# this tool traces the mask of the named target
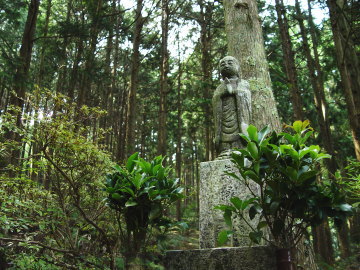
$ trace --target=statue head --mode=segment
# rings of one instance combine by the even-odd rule
[[[226,78],[232,78],[236,77],[239,78],[240,68],[240,66],[238,61],[235,57],[229,56],[227,56],[220,60],[220,61],[219,65],[221,74],[223,79]]]

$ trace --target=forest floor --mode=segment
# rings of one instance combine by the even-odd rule
[[[185,250],[198,249],[199,247],[199,231],[195,229],[189,229],[182,233],[177,232],[179,231],[174,231],[170,233],[167,237],[169,242],[169,246],[166,248],[169,250]]]

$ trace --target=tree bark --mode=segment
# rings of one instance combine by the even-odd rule
[[[338,229],[338,234],[339,244],[340,254],[342,259],[348,258],[351,254],[351,248],[349,234],[350,233],[349,228],[347,223],[343,223],[345,224],[342,224],[341,228]]]
[[[210,117],[207,116],[212,115],[211,106],[211,90],[212,82],[211,84],[212,74],[213,68],[211,58],[211,46],[212,38],[211,27],[213,16],[214,2],[199,0],[198,3],[200,7],[200,18],[197,20],[200,26],[201,54],[202,82],[202,87],[204,100],[203,105],[204,116],[205,122],[205,162],[212,159],[211,153],[211,149],[212,139],[210,130],[212,127],[212,122]]]
[[[31,0],[29,5],[27,17],[23,34],[22,41],[19,53],[19,60],[16,72],[14,76],[14,90],[11,94],[9,103],[14,106],[20,109],[13,112],[16,117],[16,123],[17,127],[22,128],[22,122],[21,120],[25,97],[31,60],[36,26],[39,9],[40,1],[38,0]],[[18,161],[20,157],[20,149],[12,151],[9,163],[14,165],[18,164]],[[5,134],[5,138],[16,141],[16,142],[20,143],[22,138],[19,134],[10,131]]]
[[[320,225],[315,228],[312,228],[313,242],[314,250],[315,254],[316,254],[320,255],[321,259],[327,263],[327,264],[332,265],[334,262],[334,252],[331,239],[331,234],[329,226],[327,219],[323,224]]]
[[[275,0],[275,4],[277,15],[277,20],[279,28],[283,53],[283,59],[288,85],[290,89],[291,96],[294,116],[294,120],[305,120],[304,118],[302,98],[298,84],[297,76],[297,72],[295,64],[295,55],[292,49],[291,38],[290,38],[288,21],[286,16],[286,12],[283,0]]]
[[[177,177],[181,180],[182,176],[182,139],[181,141],[182,133],[182,117],[181,119],[182,111],[182,105],[181,86],[182,68],[180,56],[180,52],[179,43],[178,46],[179,57],[178,64],[178,70],[177,91],[177,122],[176,143],[176,173]],[[178,221],[180,221],[182,216],[181,205],[182,203],[180,198],[177,202],[176,207],[176,217]]]
[[[241,68],[241,75],[242,79],[248,80],[250,84],[250,88],[252,95],[252,123],[260,129],[268,124],[274,130],[280,130],[280,123],[276,106],[272,91],[271,82],[268,69],[268,64],[266,60],[261,26],[257,9],[257,1],[253,0],[245,0],[241,1],[233,0],[224,0],[225,16],[225,29],[227,34],[228,46],[228,50],[229,54],[235,57],[239,60]]]
[[[136,92],[138,85],[138,79],[140,60],[140,53],[139,49],[141,42],[141,33],[143,26],[144,22],[144,18],[142,16],[143,0],[137,0],[137,4],[135,16],[135,21],[133,33],[133,51],[131,61],[131,71],[130,86],[128,100],[127,118],[126,137],[126,152],[127,156],[131,155],[135,150],[135,138],[136,116]]]
[[[344,0],[327,0],[327,4],[329,9],[330,18],[336,52],[337,61],[341,77],[341,81],[348,110],[348,115],[357,160],[360,161],[360,69],[359,60],[350,30],[350,27],[346,17],[346,11],[347,5]]]
[[[68,82],[66,79],[68,71],[67,64],[67,50],[69,41],[69,37],[65,36],[64,36],[62,44],[61,52],[59,62],[59,73],[56,85],[56,92],[59,93],[69,94],[65,92],[66,86],[66,82]],[[68,0],[67,8],[66,23],[69,24],[70,20],[71,11],[72,5],[72,0]]]
[[[46,44],[45,42],[42,46],[40,54],[40,59],[39,70],[37,78],[37,83],[39,87],[41,87],[43,83],[44,79],[44,72],[45,58]],[[46,37],[48,36],[48,32],[50,17],[51,14],[52,0],[47,0],[46,15],[45,19],[45,23],[43,31],[43,36]]]
[[[92,16],[91,26],[90,33],[90,46],[85,54],[85,62],[84,73],[82,78],[82,82],[80,86],[77,98],[77,105],[79,108],[86,103],[86,98],[91,96],[91,84],[93,80],[94,67],[95,55],[96,48],[99,31],[100,15],[102,8],[103,3],[102,0],[98,0],[96,3],[95,13]],[[87,91],[88,95],[84,96]]]
[[[315,34],[315,29],[312,27],[313,25],[310,2],[308,0],[309,6],[309,25],[312,39],[313,49],[315,60],[311,54],[309,42],[307,35],[307,31],[304,24],[304,20],[303,15],[301,11],[300,5],[298,0],[295,1],[296,18],[299,24],[301,37],[303,42],[303,49],[306,57],[307,63],[307,67],[309,72],[311,84],[314,92],[314,98],[320,130],[321,141],[327,153],[333,157],[326,161],[327,168],[332,175],[334,175],[337,168],[335,159],[332,136],[331,137],[330,123],[328,115],[328,105],[325,96],[323,77],[323,73],[320,64],[318,55],[317,44],[317,40]]]
[[[157,149],[158,155],[166,156],[167,145],[166,141],[167,135],[167,125],[166,127],[167,119],[167,95],[169,90],[168,83],[168,79],[169,61],[168,42],[169,20],[169,0],[162,0],[161,3],[162,14],[161,23],[162,32],[161,45],[161,52],[160,75],[160,98],[159,102],[158,129],[158,144]]]

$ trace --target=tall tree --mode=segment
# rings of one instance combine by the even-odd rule
[[[166,156],[167,144],[166,140],[167,136],[167,97],[169,89],[168,84],[169,58],[168,45],[169,23],[169,18],[170,14],[169,9],[169,0],[161,0],[161,42],[160,75],[160,94],[159,105],[158,128],[158,144],[157,151],[159,155]]]
[[[37,83],[40,87],[42,84],[42,82],[44,78],[45,59],[46,43],[44,43],[41,47],[39,69],[37,77]],[[49,24],[51,12],[52,4],[52,0],[47,0],[45,23],[43,30],[43,38],[47,38],[48,34]]]
[[[325,94],[323,76],[323,72],[320,63],[318,50],[317,46],[318,42],[316,37],[311,14],[311,7],[309,2],[309,25],[311,33],[313,48],[313,57],[311,53],[308,36],[308,32],[304,24],[304,17],[301,10],[300,5],[298,0],[296,0],[295,8],[296,10],[296,18],[299,24],[301,37],[302,37],[303,50],[305,54],[307,66],[310,77],[311,83],[314,93],[314,98],[316,109],[318,122],[320,127],[320,131],[321,141],[325,149],[328,154],[332,155],[332,159],[327,160],[327,166],[330,172],[334,174],[337,168],[335,158],[333,144],[330,127],[330,123],[328,113],[328,106]]]
[[[197,20],[200,26],[201,63],[202,75],[202,87],[204,100],[203,105],[203,109],[205,117],[205,160],[210,160],[212,157],[211,153],[212,139],[211,132],[212,128],[212,124],[211,119],[208,115],[212,115],[211,110],[211,105],[210,101],[211,99],[212,75],[213,69],[211,53],[212,41],[213,37],[214,19],[214,15],[215,1],[209,1],[199,0],[198,3],[200,10]]]
[[[261,25],[260,24],[257,6],[257,1],[253,0],[238,1],[234,0],[224,0],[225,16],[225,29],[227,34],[228,46],[228,50],[229,54],[235,57],[239,60],[241,69],[241,78],[249,81],[252,95],[252,123],[260,128],[269,124],[272,129],[280,129],[280,123],[272,90],[271,82],[268,69],[268,65],[265,54]]]
[[[17,64],[17,68],[16,72],[14,76],[14,92],[12,92],[10,99],[10,104],[19,108],[21,111],[14,111],[14,115],[16,116],[16,125],[21,128],[22,124],[21,117],[24,104],[26,90],[28,81],[28,77],[32,55],[35,31],[36,27],[37,19],[39,11],[40,0],[31,0],[29,4],[27,17],[25,25],[20,49],[19,54],[19,59]],[[9,161],[12,164],[17,164],[20,154],[20,150],[14,150]],[[21,142],[21,137],[18,133],[14,133],[10,131],[6,135],[7,139],[12,139],[18,142]]]
[[[340,71],[342,86],[347,105],[349,122],[351,128],[356,157],[359,162],[360,160],[360,64],[359,59],[353,39],[352,31],[350,23],[352,22],[348,20],[348,3],[344,0],[327,0],[327,4],[329,9],[334,42],[339,71]]]
[[[293,50],[289,30],[289,25],[283,0],[275,0],[275,4],[277,15],[277,19],[279,27],[280,34],[283,53],[283,59],[288,82],[289,89],[291,94],[292,104],[294,116],[294,120],[304,120],[304,116],[303,109],[302,99],[298,83],[297,75],[297,71],[295,63],[295,54]]]
[[[306,29],[304,23],[304,17],[301,11],[300,5],[298,0],[295,1],[296,18],[299,24],[303,45],[303,49],[306,57],[306,61],[314,94],[314,99],[317,113],[317,117],[320,128],[320,134],[322,143],[326,151],[333,157],[327,161],[327,166],[331,174],[334,174],[336,170],[335,158],[328,114],[328,107],[325,95],[323,77],[323,73],[320,64],[317,45],[318,43],[315,34],[311,13],[311,7],[309,1],[309,25],[312,38],[313,49],[314,57],[312,56]],[[326,221],[318,227],[313,228],[314,248],[315,253],[319,255],[329,264],[333,264],[334,255],[334,251],[332,247],[331,233],[328,221]]]
[[[103,0],[92,0],[87,3],[89,11],[89,14],[91,18],[90,37],[89,46],[86,51],[85,56],[85,64],[84,71],[77,98],[77,105],[80,107],[87,102],[85,102],[86,97],[85,93],[91,93],[91,84],[93,80],[95,69],[94,70],[95,53],[97,45],[97,41],[100,28],[100,17],[102,10],[103,4]]]
[[[66,78],[68,71],[67,63],[69,59],[67,59],[67,51],[69,43],[69,38],[67,32],[64,37],[62,42],[59,60],[59,69],[57,81],[56,86],[56,92],[61,93],[65,93],[66,79]],[[68,26],[70,22],[71,11],[72,7],[72,0],[69,0],[67,4],[67,9],[65,22]]]
[[[133,30],[133,49],[131,61],[131,74],[129,90],[128,101],[127,115],[126,138],[126,154],[129,155],[134,152],[135,148],[135,138],[136,116],[136,93],[138,85],[138,79],[140,60],[140,55],[141,33],[143,27],[144,21],[142,14],[143,4],[143,0],[137,0],[137,3],[135,15],[135,22]]]

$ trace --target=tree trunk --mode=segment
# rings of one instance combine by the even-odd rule
[[[130,86],[128,100],[127,118],[126,137],[126,152],[127,156],[131,155],[135,150],[135,138],[136,116],[136,92],[138,85],[138,77],[140,61],[140,53],[139,49],[141,41],[141,33],[144,22],[144,18],[142,16],[143,0],[137,0],[137,4],[135,16],[135,20],[133,35],[133,50],[131,62],[131,71]]]
[[[252,95],[252,123],[260,129],[268,124],[274,130],[280,130],[280,123],[275,101],[273,96],[268,68],[268,64],[266,60],[261,26],[257,9],[257,1],[253,0],[245,0],[241,1],[233,0],[224,0],[225,16],[225,29],[227,34],[228,46],[228,50],[229,54],[235,57],[239,60],[241,68],[241,75],[242,79],[248,80],[250,84],[250,88]]]
[[[40,88],[43,84],[44,78],[45,52],[46,50],[46,43],[43,43],[42,48],[41,46],[40,59],[39,70],[37,78],[37,83]],[[43,36],[45,39],[48,35],[48,32],[50,17],[51,14],[52,0],[47,0],[46,15],[45,19],[45,23],[43,31]]]
[[[327,0],[329,11],[332,29],[336,52],[337,61],[341,77],[341,81],[348,110],[348,115],[354,143],[356,157],[359,162],[360,160],[360,73],[359,58],[356,51],[356,48],[351,35],[349,23],[346,17],[346,11],[347,5],[344,0]]]
[[[125,161],[126,155],[126,134],[128,122],[127,124],[128,104],[126,103],[130,100],[128,100],[129,89],[126,85],[126,79],[127,75],[124,71],[123,76],[123,85],[122,90],[120,95],[119,93],[119,106],[117,106],[121,109],[119,110],[120,114],[119,121],[119,131],[117,145],[117,159],[120,163],[121,162]],[[126,63],[127,59],[128,58],[124,57],[123,63]]]
[[[292,49],[291,38],[290,38],[288,21],[286,15],[286,11],[282,0],[275,0],[275,4],[277,15],[277,20],[279,27],[280,34],[282,47],[283,51],[283,58],[287,80],[290,90],[292,102],[294,116],[294,120],[304,120],[304,117],[302,100],[297,78],[297,72],[295,64],[295,55]]]
[[[337,168],[336,164],[330,127],[330,123],[328,115],[328,105],[325,96],[323,77],[322,69],[319,62],[317,46],[317,40],[315,34],[315,30],[313,27],[313,23],[311,13],[311,7],[309,1],[309,24],[311,33],[313,48],[315,59],[311,55],[310,47],[306,29],[304,23],[303,15],[301,11],[300,5],[298,0],[296,0],[295,8],[296,10],[296,18],[298,22],[300,27],[300,31],[303,43],[303,48],[306,58],[307,62],[307,66],[309,73],[312,86],[314,93],[314,98],[320,130],[321,141],[325,149],[328,154],[332,155],[332,158],[326,161],[326,164],[330,173],[334,175]]]
[[[74,62],[72,68],[71,72],[69,85],[68,90],[68,95],[71,102],[75,101],[74,100],[75,94],[76,85],[77,86],[80,79],[79,73],[80,63],[82,59],[83,56],[84,42],[82,37],[80,37],[76,43],[76,54]]]
[[[19,111],[15,111],[13,112],[16,117],[16,124],[18,128],[22,127],[22,123],[21,119],[24,103],[30,65],[32,55],[33,43],[35,33],[36,25],[39,10],[40,0],[31,0],[29,5],[27,17],[23,34],[22,41],[19,53],[19,60],[16,72],[14,76],[14,91],[11,95],[9,103],[14,106],[19,108]],[[20,150],[14,150],[11,154],[10,158],[9,163],[14,165],[18,164],[18,162],[20,155]],[[10,131],[5,134],[5,137],[8,139],[14,140],[20,144],[22,138],[19,134]]]
[[[321,260],[322,260],[331,266],[334,262],[334,252],[331,239],[331,235],[329,225],[327,220],[322,224],[320,225],[315,228],[312,228],[313,242],[314,250],[315,254],[320,255]]]
[[[85,61],[85,66],[81,84],[79,90],[77,98],[77,105],[79,108],[86,103],[86,97],[90,97],[91,91],[91,84],[93,80],[94,65],[95,57],[95,53],[99,31],[100,14],[102,7],[102,0],[98,0],[96,3],[96,8],[95,13],[92,17],[91,27],[90,32],[90,46],[86,52]],[[87,92],[87,96],[85,95]]]
[[[339,241],[340,253],[342,259],[348,258],[351,254],[350,242],[349,235],[349,228],[347,223],[343,223],[345,224],[342,224],[341,228],[338,229],[338,237]]]
[[[112,74],[112,69],[111,65],[112,61],[111,57],[114,45],[113,37],[114,32],[113,27],[110,27],[108,33],[106,51],[105,61],[104,66],[105,76],[104,80],[103,89],[100,102],[101,102],[101,108],[107,111],[107,116],[100,119],[100,128],[105,129],[108,127],[108,120],[110,115],[110,111],[112,108],[111,104],[113,93],[113,76],[114,78],[117,70],[113,70],[115,74]],[[119,25],[117,17],[112,16],[110,22],[111,20],[111,25],[115,25],[115,30],[117,34]],[[117,9],[116,8],[116,0],[112,0],[112,13],[116,13]],[[105,142],[108,142],[109,134],[108,131],[105,135]]]
[[[160,98],[159,102],[158,131],[158,145],[157,149],[158,155],[166,156],[167,143],[166,145],[167,129],[166,123],[167,121],[167,104],[168,84],[168,80],[167,76],[169,68],[168,36],[169,26],[169,0],[162,0],[161,3],[162,14],[161,25],[162,30],[161,49],[160,77]]]
[[[176,142],[176,173],[177,177],[181,180],[182,174],[181,175],[182,169],[182,139],[181,141],[182,133],[182,117],[181,119],[182,111],[181,85],[182,69],[180,55],[180,49],[178,45],[179,56],[178,65],[178,70],[177,91],[177,121]],[[181,212],[181,200],[180,198],[177,202],[176,207],[176,217],[179,222],[180,222],[182,213]]]
[[[213,16],[214,2],[204,1],[198,1],[200,8],[200,18],[197,20],[200,26],[201,54],[202,82],[202,87],[204,100],[203,105],[205,132],[205,162],[212,159],[211,153],[211,149],[212,139],[210,130],[212,127],[212,123],[211,119],[208,115],[212,115],[211,106],[211,89],[212,83],[211,83],[213,67],[212,68],[211,53],[211,46],[212,36],[211,29],[210,25],[212,24]]]
[[[114,97],[116,100],[116,92],[119,97],[120,95],[119,90],[117,85],[117,81],[119,74],[118,75],[119,57],[119,50],[120,52],[119,44],[121,19],[118,17],[117,19],[116,17],[115,32],[114,52],[113,61],[112,77],[111,86],[111,93]],[[118,116],[114,117],[114,113],[119,111],[122,109],[118,110],[115,110],[114,105],[113,107],[114,103],[111,99],[110,104],[111,108],[109,110],[109,117],[110,119],[114,119],[121,118],[121,123],[120,121],[119,126],[122,126],[123,118],[124,117]],[[106,136],[106,145],[110,145],[110,137],[108,132],[105,136]],[[117,0],[113,0],[114,9],[116,8],[116,4]],[[120,3],[119,1],[118,7],[120,10]],[[113,123],[115,122],[114,120]]]
[[[60,93],[69,94],[65,92],[66,85],[67,79],[66,81],[67,73],[67,56],[66,54],[69,41],[69,37],[65,35],[63,38],[63,41],[60,55],[59,64],[59,73],[56,85],[56,93]],[[72,0],[69,0],[67,7],[66,23],[69,24],[72,5]]]

